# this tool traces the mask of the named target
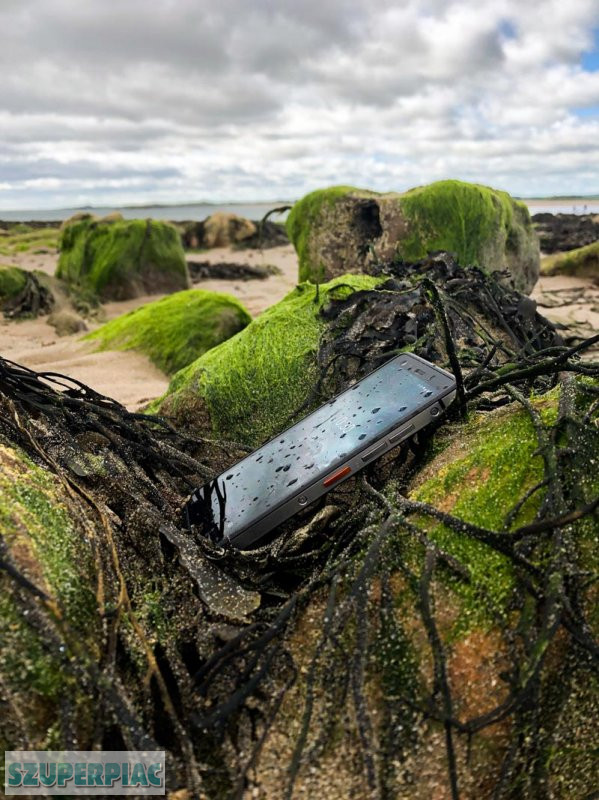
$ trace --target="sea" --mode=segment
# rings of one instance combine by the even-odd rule
[[[184,205],[154,205],[131,207],[108,206],[96,207],[49,209],[0,210],[0,220],[11,221],[61,221],[78,212],[85,211],[101,216],[118,211],[127,219],[146,218],[163,219],[172,221],[201,220],[216,212],[230,212],[252,220],[261,220],[269,210],[286,205],[291,205],[292,201],[275,201],[271,203],[217,204],[203,203]],[[551,213],[599,214],[599,201],[587,201],[581,199],[559,201],[543,200],[525,201],[529,207],[531,214],[546,212]],[[272,221],[284,221],[288,212],[271,216]]]

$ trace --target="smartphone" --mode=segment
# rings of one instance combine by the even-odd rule
[[[184,523],[187,528],[198,526],[201,533],[218,543],[228,542],[241,549],[249,548],[277,526],[434,420],[455,399],[456,385],[453,375],[413,354],[403,354],[393,358],[272,439],[194,492],[184,508]]]

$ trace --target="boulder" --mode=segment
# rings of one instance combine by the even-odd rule
[[[124,300],[147,294],[165,293],[189,288],[190,282],[183,251],[177,230],[171,224],[154,220],[107,220],[97,219],[89,214],[64,223],[59,243],[60,255],[56,276],[66,282],[73,293],[90,293],[104,300]]]
[[[310,283],[302,283],[282,300],[259,315],[240,333],[217,348],[209,351],[174,376],[164,397],[152,404],[148,410],[167,416],[183,428],[190,430],[208,429],[222,436],[253,446],[258,444],[283,427],[288,418],[308,397],[317,377],[316,355],[318,351],[320,337],[326,325],[320,314],[322,307],[333,297],[344,297],[358,289],[373,288],[381,279],[359,275],[343,275],[317,288]]]
[[[169,796],[301,798],[559,797],[583,800],[596,782],[597,682],[597,514],[599,441],[596,364],[571,358],[530,300],[477,267],[462,267],[444,253],[413,264],[387,262],[384,275],[342,275],[323,285],[304,283],[240,332],[175,375],[168,396],[156,405],[176,424],[133,412],[64,377],[24,369],[0,359],[0,741],[6,751],[19,748],[166,750],[166,789]],[[273,541],[243,552],[212,545],[199,531],[182,528],[181,507],[192,488],[230,466],[252,448],[395,354],[409,349],[455,371],[468,394],[418,435],[280,526]]]
[[[599,220],[596,215],[586,214],[561,214],[539,213],[532,216],[532,221],[539,237],[541,252],[549,254],[577,249],[599,240]]]
[[[105,324],[85,337],[87,341],[94,342],[98,350],[136,350],[147,355],[156,366],[168,375],[185,367],[204,353],[238,333],[250,323],[251,317],[241,303],[232,296],[215,292],[192,289],[175,293],[157,301],[146,304]]]
[[[0,308],[4,306],[6,303],[22,293],[26,286],[27,282],[27,272],[20,268],[7,265],[0,265]]]
[[[0,307],[6,318],[18,318],[33,317],[50,312],[55,304],[55,289],[52,279],[43,272],[24,270],[17,267],[0,265]]]
[[[48,324],[54,328],[58,336],[67,336],[82,332],[87,330],[87,326],[83,318],[71,311],[64,309],[50,314],[47,320]]]
[[[555,253],[544,258],[541,263],[541,272],[546,275],[565,275],[591,278],[595,283],[599,283],[599,240],[591,244],[561,253]]]
[[[506,193],[483,186],[452,180],[447,180],[416,188],[402,195],[391,193],[384,194],[343,186],[311,192],[293,206],[286,223],[288,234],[298,253],[300,280],[323,281],[348,271],[373,272],[377,262],[394,258],[415,261],[434,251],[445,250],[454,254],[463,265],[478,265],[490,270],[509,270],[511,283],[522,291],[529,292],[537,281],[539,270],[539,247],[527,207]]]
[[[184,223],[182,237],[184,246],[188,249],[208,249],[216,247],[228,247],[251,239],[257,234],[257,225],[252,221],[232,213],[216,212],[202,221]]]
[[[341,329],[399,352],[407,348],[432,361],[445,362],[444,336],[427,283],[435,280],[444,296],[460,304],[474,328],[454,309],[450,322],[474,365],[484,349],[485,331],[501,340],[507,329],[519,349],[532,338],[539,347],[558,343],[553,327],[537,313],[535,303],[477,268],[464,269],[445,253],[412,265],[391,262],[385,266],[394,277],[344,274],[318,286],[305,281],[279,302],[258,316],[242,333],[198,359],[173,377],[166,395],[152,405],[152,409],[168,416],[179,426],[193,430],[209,424],[215,435],[228,436],[254,447],[282,428],[313,396],[323,363],[335,360],[328,394],[355,378],[356,360],[355,346],[344,339],[330,315],[339,312]],[[494,298],[499,317],[484,302],[487,293]]]

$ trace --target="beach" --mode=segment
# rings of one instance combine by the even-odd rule
[[[49,324],[47,315],[35,319],[15,320],[0,319],[0,336],[2,355],[6,358],[38,371],[50,371],[63,373],[122,403],[132,410],[136,410],[150,400],[163,394],[168,385],[168,379],[145,355],[132,351],[110,352],[94,352],[94,344],[82,340],[82,333],[59,337]],[[235,250],[231,248],[218,248],[199,254],[188,254],[188,260],[215,263],[228,262],[261,266],[274,265],[282,272],[267,278],[242,281],[213,279],[199,281],[193,287],[232,294],[242,302],[252,316],[256,316],[286,295],[297,283],[297,257],[291,244],[266,250]],[[29,270],[39,270],[53,276],[58,260],[58,253],[39,253],[23,252],[2,258],[3,263]],[[85,321],[89,330],[93,330],[105,322],[163,296],[159,294],[139,297],[132,300],[104,303],[102,318],[96,321]]]
[[[37,370],[63,373],[122,403],[133,411],[166,392],[169,380],[145,355],[134,351],[95,352],[95,344],[83,341],[80,333],[60,337],[49,324],[47,315],[32,320],[0,320],[0,334],[3,357]],[[281,272],[263,279],[239,280],[209,279],[194,283],[194,287],[211,291],[229,293],[241,301],[253,317],[280,300],[297,285],[298,259],[291,244],[265,250],[217,248],[199,254],[187,253],[188,260],[215,263],[229,262],[259,266],[275,265]],[[599,288],[588,279],[565,276],[541,276],[531,295],[539,305],[539,311],[554,322],[567,326],[571,333],[588,336],[599,331]],[[53,275],[58,261],[58,253],[25,251],[2,258],[4,263]],[[100,320],[86,320],[89,332],[105,322],[163,296],[158,294],[139,297],[132,300],[104,303]]]

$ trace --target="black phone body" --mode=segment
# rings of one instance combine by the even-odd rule
[[[439,415],[456,396],[455,376],[413,354],[403,354],[393,358],[273,438],[193,493],[184,510],[184,521],[187,527],[200,526],[201,532],[216,542],[227,540],[238,548],[248,548],[278,525],[380,456],[417,432]]]

